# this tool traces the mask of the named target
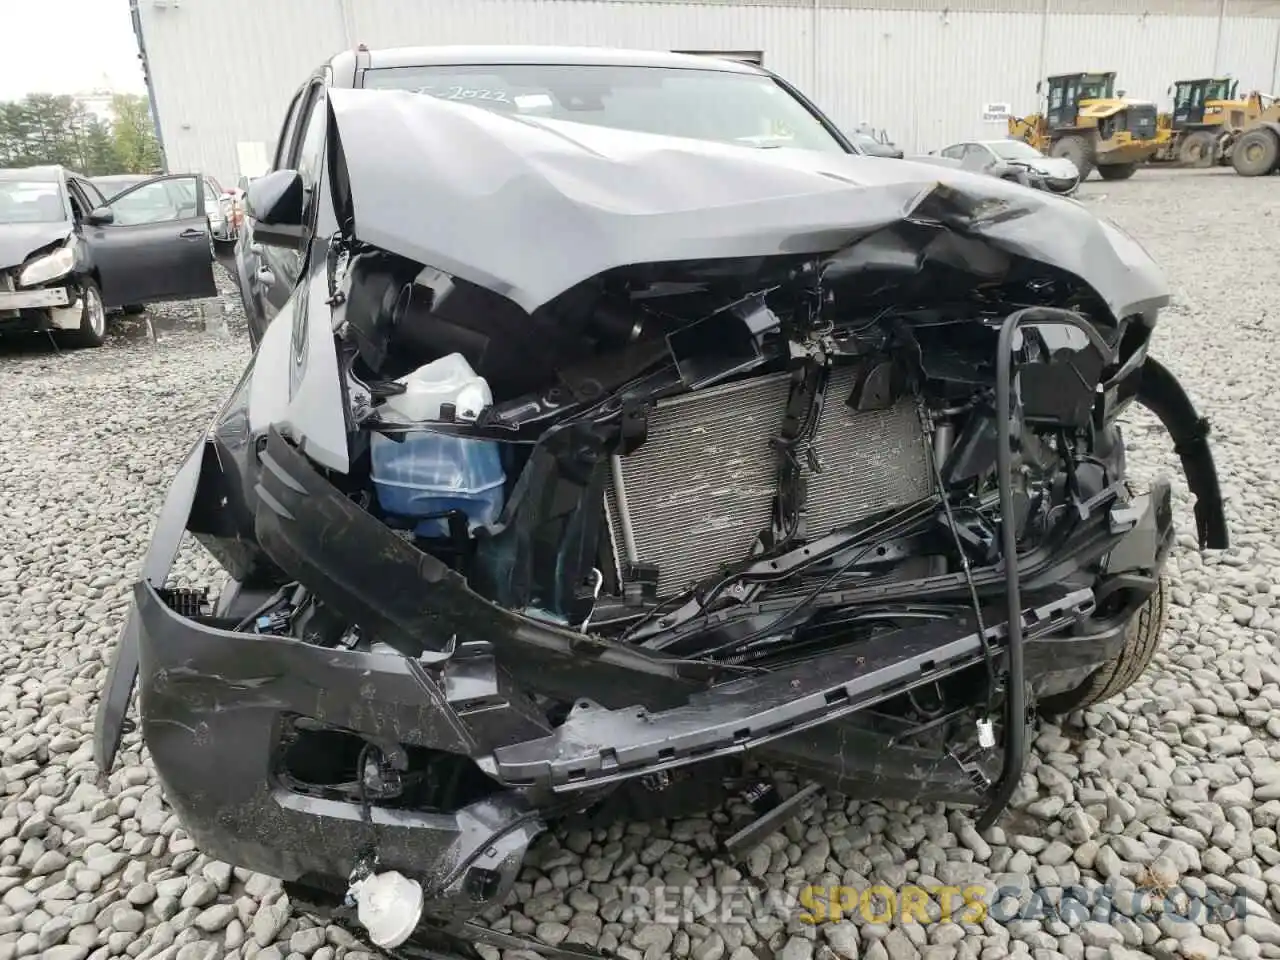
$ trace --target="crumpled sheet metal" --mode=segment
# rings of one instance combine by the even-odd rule
[[[405,91],[332,89],[329,96],[351,183],[358,239],[492,289],[531,312],[572,286],[614,267],[651,262],[832,252],[906,218],[944,219],[953,229],[986,240],[1003,251],[1059,267],[1088,282],[1118,318],[1168,304],[1170,290],[1161,272],[1138,242],[1079,203],[983,175],[903,160],[786,149],[753,149],[561,121],[512,116]]]

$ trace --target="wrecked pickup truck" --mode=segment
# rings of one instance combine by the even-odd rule
[[[559,818],[628,805],[652,815],[704,808],[755,759],[847,794],[974,804],[991,823],[1017,786],[1037,714],[1060,714],[1120,693],[1149,663],[1166,617],[1162,569],[1175,538],[1169,482],[1132,489],[1118,417],[1134,402],[1150,408],[1170,431],[1192,492],[1201,547],[1228,545],[1205,421],[1148,347],[1168,288],[1140,245],[1078,204],[987,177],[902,161],[800,150],[757,149],[487,110],[408,92],[332,89],[324,102],[325,156],[312,190],[290,169],[264,175],[248,191],[255,232],[297,241],[307,265],[234,392],[176,472],[101,698],[95,743],[99,765],[113,764],[137,676],[141,734],[182,825],[208,855],[283,878],[294,897],[348,919],[381,947],[406,949],[441,927],[504,947],[513,940],[469,919],[507,897],[531,841]],[[167,584],[179,542],[189,530],[230,577],[219,597]]]

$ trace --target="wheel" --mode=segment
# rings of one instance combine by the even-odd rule
[[[1050,148],[1050,156],[1070,159],[1078,171],[1080,182],[1084,182],[1094,168],[1094,153],[1092,140],[1082,135],[1070,135],[1055,141]]]
[[[1098,171],[1103,180],[1109,181],[1124,180],[1131,178],[1137,170],[1138,165],[1135,163],[1117,163],[1098,167]]]
[[[1167,585],[1162,577],[1155,591],[1125,626],[1123,645],[1118,655],[1102,665],[1078,688],[1047,697],[1040,702],[1040,710],[1045,716],[1054,717],[1110,699],[1127,689],[1139,678],[1149,665],[1158,646],[1167,618]]]
[[[1251,177],[1269,174],[1275,168],[1280,157],[1280,137],[1269,128],[1261,127],[1243,134],[1235,143],[1232,152],[1232,164],[1238,175]]]
[[[82,304],[81,320],[79,329],[67,332],[64,336],[69,344],[80,347],[100,347],[106,339],[106,311],[97,285],[91,280],[86,279],[81,283],[80,296]]]
[[[1201,130],[1193,132],[1186,137],[1179,146],[1178,155],[1179,162],[1185,167],[1205,168],[1213,166],[1217,152],[1215,136],[1208,131]]]

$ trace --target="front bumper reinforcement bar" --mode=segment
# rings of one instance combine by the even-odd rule
[[[681,706],[652,714],[643,708],[605,709],[587,699],[579,699],[563,724],[548,736],[498,748],[477,762],[489,775],[509,786],[541,786],[560,792],[584,789],[745,751],[870,707],[892,696],[982,662],[983,648],[977,631],[968,622],[948,620],[887,634],[842,651],[763,675],[725,682],[693,695]],[[1021,614],[1022,634],[1027,641],[1065,629],[1093,613],[1094,599],[1091,589],[1072,590]],[[1006,622],[986,627],[986,639],[994,654],[1004,655],[1008,632]]]

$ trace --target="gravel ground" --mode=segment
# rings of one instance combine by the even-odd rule
[[[1171,623],[1153,667],[1127,695],[1041,732],[1021,790],[1002,825],[979,837],[963,811],[824,798],[805,822],[793,822],[736,865],[717,860],[706,821],[633,823],[546,838],[530,861],[511,909],[491,923],[547,941],[618,949],[628,960],[846,957],[939,960],[1032,956],[1038,960],[1280,957],[1280,865],[1276,829],[1280,819],[1280,552],[1276,545],[1280,472],[1273,455],[1277,314],[1269,299],[1269,265],[1280,242],[1274,182],[1229,174],[1142,171],[1132,182],[1087,184],[1082,198],[1134,234],[1170,272],[1178,297],[1157,334],[1155,352],[1180,375],[1214,425],[1215,452],[1230,505],[1233,549],[1202,558],[1194,549],[1189,505],[1178,474],[1180,546],[1172,559]],[[37,955],[53,960],[93,957],[361,960],[365,950],[342,931],[295,914],[276,882],[202,857],[168,810],[136,733],[128,736],[117,768],[103,781],[92,764],[90,738],[95,697],[161,499],[177,462],[241,372],[249,352],[238,305],[226,278],[217,301],[159,307],[147,320],[121,320],[104,350],[58,353],[41,339],[0,344],[0,667],[0,959]],[[993,911],[984,918],[957,906],[945,921],[935,898],[926,909],[934,922],[876,922],[862,915],[816,927],[780,910],[710,908],[707,888],[741,888],[797,890],[802,884],[983,887]],[[1139,472],[1175,469],[1167,438],[1139,417],[1128,435]],[[691,910],[657,909],[634,889],[701,887]],[[187,579],[207,583],[215,575],[210,561],[192,548],[181,561]],[[1216,913],[1196,906],[1243,893],[1230,912]]]

